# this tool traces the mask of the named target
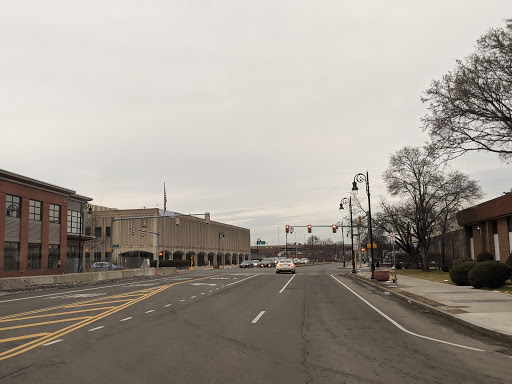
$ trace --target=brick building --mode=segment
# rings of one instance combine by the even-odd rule
[[[505,262],[512,251],[512,190],[502,196],[485,202],[458,212],[457,217],[458,224],[462,226],[464,230],[464,238],[465,254],[474,259],[479,253],[488,252],[494,255],[495,260]]]
[[[74,191],[6,171],[0,169],[0,212],[4,212],[0,217],[0,277],[9,277],[43,275],[78,271],[79,267],[80,250],[86,240],[91,238],[83,234],[83,224],[84,210],[92,199],[87,197],[78,195]]]

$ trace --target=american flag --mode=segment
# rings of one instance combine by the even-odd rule
[[[166,193],[165,182],[164,183],[164,216],[166,212],[166,208],[167,198]]]

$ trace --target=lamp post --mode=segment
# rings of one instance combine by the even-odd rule
[[[224,238],[225,238],[225,236],[224,232],[220,231],[222,232],[219,232],[218,243],[218,252],[216,260],[217,258],[217,260],[214,261],[214,265],[216,265],[216,261],[218,265],[218,255],[219,257],[220,255],[220,249],[221,249],[220,245],[221,237]]]
[[[373,247],[372,227],[371,208],[370,192],[368,172],[366,172],[366,175],[359,173],[355,175],[353,183],[352,190],[353,194],[356,195],[358,191],[357,183],[361,183],[366,182],[366,191],[368,199],[368,204],[369,236],[370,244],[371,266],[371,279],[374,279],[374,273],[375,269]]]
[[[343,204],[349,204],[350,217],[351,235],[351,244],[352,266],[352,273],[357,273],[356,268],[355,262],[354,245],[354,241],[353,220],[353,215],[352,211],[351,196],[349,199],[345,198],[342,198],[340,203],[340,207],[339,208],[340,212],[343,212],[344,210]]]

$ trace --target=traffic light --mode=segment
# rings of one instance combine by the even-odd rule
[[[159,257],[163,257],[163,251],[160,251],[159,253]]]
[[[135,235],[136,228],[134,227],[132,227],[132,236]]]
[[[333,224],[332,227],[332,232],[335,233],[337,232],[337,228],[338,228],[336,224]]]
[[[145,230],[143,227],[142,231],[142,235],[144,238],[145,234]]]
[[[286,233],[289,233],[290,231],[290,226],[288,225],[285,226]]]
[[[308,225],[307,227],[308,229],[308,233],[312,233],[312,225]]]

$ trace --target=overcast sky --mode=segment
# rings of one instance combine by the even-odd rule
[[[188,213],[211,212],[212,219],[251,229],[251,245],[259,238],[270,244],[284,243],[284,225],[329,225],[346,218],[337,211],[341,197],[348,196],[355,173],[369,171],[373,211],[387,191],[382,176],[391,154],[406,145],[420,146],[428,139],[419,126],[427,107],[419,99],[432,80],[438,79],[455,67],[455,61],[473,53],[475,41],[491,27],[503,27],[505,18],[512,18],[511,0],[389,0],[355,1],[333,0],[201,0],[97,0],[78,1],[68,0],[0,0],[0,168],[67,188],[94,199],[92,203],[121,209],[163,206],[163,186],[166,182],[167,210]],[[512,168],[490,154],[476,154],[459,159],[454,166],[480,182],[488,200],[512,189]],[[314,234],[339,241],[328,229],[314,229]],[[304,227],[288,239],[304,242]]]

